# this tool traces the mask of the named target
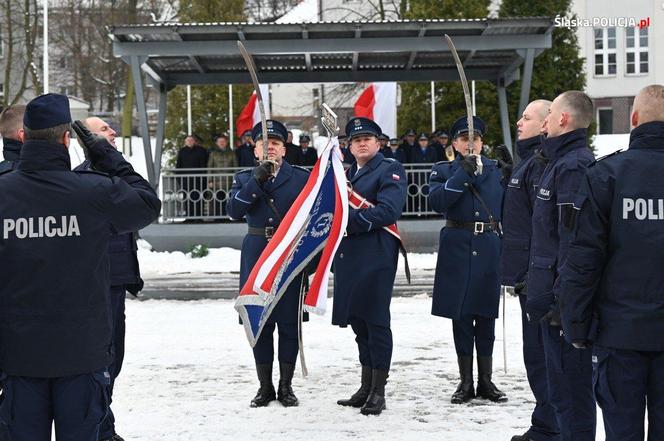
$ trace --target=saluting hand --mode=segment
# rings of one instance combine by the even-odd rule
[[[79,143],[84,150],[86,155],[93,165],[105,156],[105,150],[110,149],[115,150],[115,148],[110,144],[108,140],[101,136],[92,133],[81,120],[77,120],[72,123],[72,129],[76,132]]]

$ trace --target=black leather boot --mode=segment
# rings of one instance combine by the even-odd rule
[[[478,356],[478,379],[477,396],[495,402],[506,402],[507,400],[506,394],[499,390],[492,381],[492,357],[488,356]]]
[[[256,364],[256,370],[260,385],[260,387],[256,395],[251,402],[251,407],[264,407],[276,399],[276,395],[274,387],[272,383],[272,364]]]
[[[372,374],[371,389],[366,401],[361,410],[362,415],[379,415],[382,411],[386,409],[385,394],[385,387],[387,380],[389,371],[385,370],[373,369]]]
[[[534,441],[527,433],[526,434],[520,435],[516,435],[511,438],[511,441]]]
[[[277,399],[284,407],[291,407],[298,406],[299,402],[297,397],[294,394],[292,388],[292,380],[295,368],[295,364],[285,363],[279,362],[280,370],[280,378],[277,393]]]
[[[471,400],[475,397],[475,393],[473,379],[473,356],[460,356],[458,359],[460,382],[456,390],[451,399],[451,403],[456,404],[460,404],[465,403]]]
[[[358,408],[363,406],[367,400],[371,389],[372,379],[372,371],[371,367],[366,366],[362,366],[361,377],[361,385],[359,389],[348,399],[337,400],[337,404],[343,406],[349,406]]]

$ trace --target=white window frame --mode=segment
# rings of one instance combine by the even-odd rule
[[[644,76],[650,73],[649,65],[650,61],[649,50],[648,46],[650,41],[650,37],[647,26],[642,29],[637,27],[633,28],[627,28],[625,34],[625,76]],[[628,67],[627,54],[631,53],[634,54],[634,72],[628,74]],[[641,58],[643,53],[647,54],[647,72],[641,72]],[[644,48],[640,44],[641,30],[645,30],[648,43]],[[628,47],[627,42],[628,34],[634,31],[634,47]]]
[[[609,38],[608,36],[610,28],[593,28],[593,71],[594,77],[615,77],[617,74],[617,42],[618,38],[617,33],[618,32],[617,28],[613,27],[616,33],[615,38],[614,37],[616,47],[612,48],[608,47]],[[602,33],[602,49],[595,48],[595,33],[599,29]],[[602,55],[602,65],[603,73],[599,75],[596,70],[596,55]],[[615,58],[615,72],[611,74],[609,72],[609,55],[613,54]]]
[[[596,110],[596,116],[597,134],[600,134],[601,125],[600,124],[600,111],[605,110],[611,110],[612,113],[614,111],[613,107],[607,106],[603,106],[601,107],[597,107]],[[603,133],[606,134],[613,134],[614,130],[613,129],[613,122],[612,120],[611,127],[611,133]],[[613,113],[611,114],[612,118],[613,118]]]

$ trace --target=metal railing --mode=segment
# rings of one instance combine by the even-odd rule
[[[162,200],[162,221],[169,223],[187,220],[194,221],[221,221],[230,219],[226,211],[226,203],[230,193],[233,177],[241,168],[189,169],[170,169],[162,169],[160,188]],[[402,217],[413,218],[438,215],[429,206],[427,197],[429,190],[429,176],[433,164],[404,164],[408,181],[406,205]]]

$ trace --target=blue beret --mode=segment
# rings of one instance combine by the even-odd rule
[[[308,135],[303,134],[299,136],[299,142],[310,142],[311,139],[310,138]]]
[[[285,126],[281,122],[274,120],[268,119],[266,121],[268,138],[275,138],[285,142],[288,136],[288,132]],[[262,139],[262,123],[260,122],[254,126],[252,130],[252,139],[255,141]]]
[[[39,130],[53,127],[64,124],[71,123],[71,117],[68,98],[64,95],[49,93],[35,98],[28,103],[25,110],[23,121],[24,126],[32,130]]]
[[[363,135],[371,135],[377,137],[381,135],[382,131],[380,127],[372,120],[368,118],[362,117],[354,117],[349,120],[346,126],[345,130],[349,138],[353,139],[352,138]]]
[[[463,134],[467,134],[468,128],[467,117],[463,116],[455,121],[450,128],[451,136],[453,139]],[[473,116],[474,133],[482,137],[486,131],[486,126],[483,120],[478,117]]]

